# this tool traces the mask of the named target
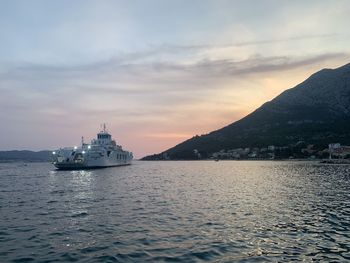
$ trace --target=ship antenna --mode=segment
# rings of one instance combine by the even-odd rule
[[[81,139],[81,143],[83,148],[84,142],[84,137],[82,135]]]
[[[106,124],[104,122],[103,127],[103,131],[106,132]]]

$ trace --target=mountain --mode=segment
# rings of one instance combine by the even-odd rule
[[[28,161],[32,162],[49,161],[51,155],[51,151],[41,151],[37,152],[25,150],[20,151],[16,150],[12,150],[14,151],[0,151],[0,162],[15,161]]]
[[[350,141],[350,63],[336,69],[324,69],[312,75],[303,82],[293,88],[287,90],[272,100],[266,103],[245,117],[225,127],[205,135],[196,136],[173,147],[159,154],[144,157],[143,160],[161,159],[165,156],[170,159],[194,159],[194,150],[198,151],[205,157],[222,149],[230,149],[242,147],[265,147],[269,145],[283,146],[295,143],[299,141],[304,141],[308,143],[326,147],[329,143],[336,142],[349,145]]]

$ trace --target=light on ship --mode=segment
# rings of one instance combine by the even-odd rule
[[[54,151],[51,153],[54,155],[57,153]]]
[[[91,149],[91,147],[92,146],[88,145],[88,149]]]
[[[85,154],[85,151],[82,151],[82,154]]]
[[[77,148],[77,146],[74,146],[75,151]]]

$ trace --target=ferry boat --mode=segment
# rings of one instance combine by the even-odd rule
[[[90,144],[84,143],[84,138],[82,137],[81,147],[66,147],[52,152],[53,158],[53,164],[56,168],[68,170],[79,169],[100,168],[116,166],[129,165],[131,164],[133,157],[133,153],[122,149],[122,146],[116,144],[115,140],[113,140],[111,134],[107,133],[106,126],[104,123],[102,130],[97,134],[97,138],[92,140]]]

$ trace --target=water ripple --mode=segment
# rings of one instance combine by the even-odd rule
[[[314,162],[243,162],[235,161],[209,162],[135,162],[133,166],[87,171],[56,171],[48,164],[33,163],[25,166],[14,164],[3,164],[0,168],[0,262],[153,262],[157,261],[172,262],[199,262],[203,261],[224,262],[275,262],[306,261],[345,262],[350,260],[350,166],[321,165]]]

